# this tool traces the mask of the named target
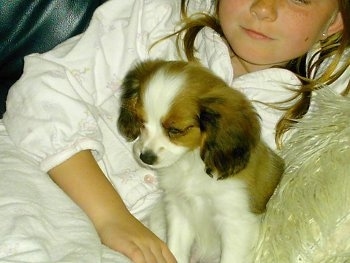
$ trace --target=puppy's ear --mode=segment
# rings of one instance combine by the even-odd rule
[[[136,139],[139,135],[142,123],[137,113],[137,106],[140,94],[140,81],[138,78],[137,72],[135,70],[131,70],[126,76],[122,84],[121,106],[120,108],[119,117],[117,122],[117,126],[119,131],[127,140],[132,141]]]
[[[140,133],[140,129],[143,124],[143,120],[141,115],[142,109],[142,99],[141,99],[143,91],[142,87],[148,82],[149,78],[165,61],[159,60],[150,60],[148,61],[141,62],[129,70],[124,79],[122,85],[121,105],[120,110],[120,114],[118,119],[117,126],[119,131],[124,137],[130,141],[134,140],[138,137]]]
[[[216,175],[219,179],[223,179],[235,174],[244,169],[249,161],[251,151],[256,145],[260,138],[260,128],[259,119],[251,103],[246,99],[244,95],[239,92],[228,87],[223,89],[214,87],[212,92],[202,97],[200,101],[200,123],[203,135],[204,133],[201,149],[201,157],[205,164],[207,173],[211,176]]]

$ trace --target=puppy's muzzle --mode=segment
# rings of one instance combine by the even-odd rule
[[[157,160],[157,156],[154,152],[150,150],[147,150],[143,152],[140,155],[140,160],[144,163],[148,165],[154,165]]]

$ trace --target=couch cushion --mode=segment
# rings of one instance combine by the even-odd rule
[[[101,0],[43,0],[0,0],[0,67],[0,119],[5,109],[5,102],[9,87],[19,78],[22,73],[23,63],[23,57],[28,54],[37,52],[41,53],[47,51],[68,38],[80,33],[86,28],[94,11],[103,1]]]

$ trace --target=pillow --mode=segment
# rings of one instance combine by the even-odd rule
[[[315,93],[315,110],[309,114],[296,125],[296,130],[285,143],[281,153],[286,161],[286,170],[281,182],[268,204],[267,211],[263,218],[261,231],[258,244],[255,253],[255,262],[263,263],[306,262],[350,262],[350,122],[350,98],[337,95],[325,87]]]

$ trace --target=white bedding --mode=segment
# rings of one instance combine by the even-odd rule
[[[0,163],[0,262],[64,262],[68,263],[87,262],[128,262],[124,257],[102,245],[92,224],[87,217],[50,179],[46,174],[39,170],[37,165],[16,150],[7,136],[1,120],[0,121],[0,160],[7,160]]]

